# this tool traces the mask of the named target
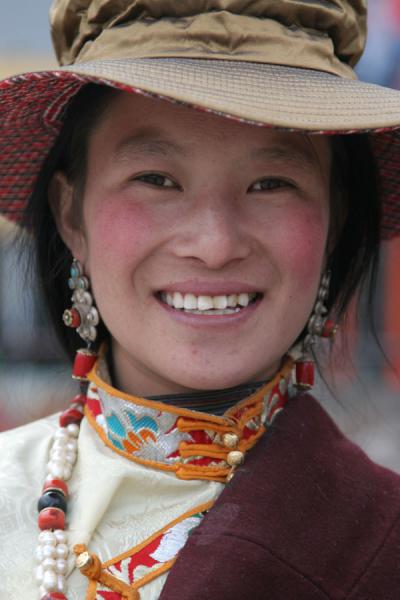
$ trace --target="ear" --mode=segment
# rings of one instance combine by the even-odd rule
[[[75,258],[84,264],[87,257],[87,247],[83,224],[77,213],[76,201],[74,187],[63,172],[57,171],[53,176],[48,189],[49,203],[60,236]]]

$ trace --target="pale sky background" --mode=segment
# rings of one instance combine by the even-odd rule
[[[52,54],[52,47],[49,33],[48,16],[48,11],[51,4],[51,0],[1,0],[0,37],[0,55],[18,53],[33,52],[39,54]]]

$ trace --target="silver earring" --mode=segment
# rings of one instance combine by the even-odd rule
[[[331,275],[330,271],[326,271],[322,276],[316,302],[313,309],[313,312],[308,322],[307,330],[308,332],[304,342],[305,348],[309,350],[316,341],[316,337],[331,338],[336,334],[338,327],[336,323],[330,319],[327,318],[328,310],[326,306],[326,301],[329,295],[329,290]]]
[[[337,331],[338,327],[336,323],[327,317],[328,311],[326,304],[327,299],[329,295],[329,289],[331,274],[328,270],[322,275],[316,301],[307,325],[307,334],[302,345],[302,352],[301,356],[296,362],[296,386],[302,390],[308,390],[312,388],[314,384],[314,376],[315,368],[314,361],[312,357],[312,348],[316,341],[316,337],[329,338],[333,338]]]
[[[89,345],[96,340],[97,332],[96,328],[99,323],[99,314],[96,308],[93,304],[93,298],[90,292],[90,283],[88,277],[84,275],[83,268],[80,262],[74,258],[70,271],[70,277],[67,284],[72,291],[72,307],[64,311],[63,316],[63,321],[66,326],[74,328],[83,340]]]

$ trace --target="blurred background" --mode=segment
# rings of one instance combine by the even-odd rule
[[[370,333],[364,309],[357,317],[354,310],[349,312],[344,336],[337,338],[332,359],[327,364],[315,393],[344,431],[365,449],[375,460],[400,471],[400,239],[384,246],[374,309],[377,332],[381,347]],[[16,229],[5,221],[0,220],[0,431],[23,424],[61,409],[76,390],[70,378],[70,368],[59,350],[47,323],[42,301],[32,279],[27,272],[27,258],[20,255],[15,239]],[[15,0],[3,2],[0,26],[0,78],[28,70],[38,70],[55,65],[49,32],[47,15],[51,0]],[[366,51],[358,67],[358,73],[361,79],[400,89],[400,0],[369,0],[369,37]]]

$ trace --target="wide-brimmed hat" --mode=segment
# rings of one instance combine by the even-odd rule
[[[366,30],[366,0],[358,0],[175,0],[55,0],[50,14],[53,42],[61,67],[57,69],[14,76],[0,83],[0,211],[12,220],[19,221],[42,165],[61,128],[64,110],[69,100],[88,82],[110,85],[118,89],[147,94],[246,122],[293,131],[320,134],[347,134],[369,132],[378,167],[380,192],[384,208],[382,235],[386,239],[400,233],[400,92],[357,80],[353,69],[364,49]]]

